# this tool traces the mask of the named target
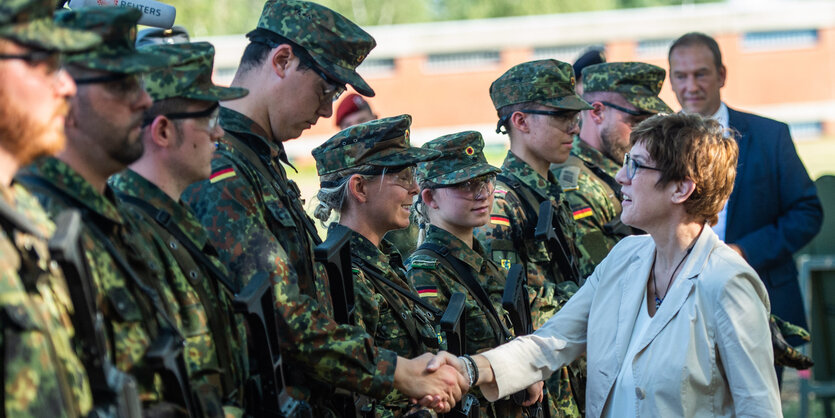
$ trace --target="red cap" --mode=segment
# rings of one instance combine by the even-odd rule
[[[347,116],[361,110],[371,109],[366,100],[361,95],[354,93],[346,95],[346,96],[339,105],[336,112],[335,122],[338,127],[341,121]]]

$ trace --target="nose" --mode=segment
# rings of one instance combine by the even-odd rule
[[[319,113],[318,113],[321,117],[328,118],[332,116],[333,112],[333,101],[327,99],[322,103],[320,104]]]
[[[572,124],[568,133],[572,135],[578,135],[580,130],[579,128],[580,124],[580,119],[576,119]]]
[[[414,179],[410,182],[410,186],[407,190],[409,194],[413,196],[418,194],[420,190],[416,180]]]
[[[625,165],[620,168],[616,174],[615,179],[619,184],[624,185],[628,184],[630,182],[627,175],[626,174],[626,167]]]
[[[211,140],[215,142],[224,136],[225,132],[223,128],[221,127],[219,123],[215,126],[215,127],[211,134]]]
[[[77,87],[75,83],[66,70],[60,69],[55,76],[56,88],[56,93],[63,97],[69,98],[75,95],[77,91]]]
[[[141,109],[144,113],[144,111],[150,108],[153,103],[152,99],[148,92],[143,88],[138,91],[140,92],[136,100],[135,108]]]

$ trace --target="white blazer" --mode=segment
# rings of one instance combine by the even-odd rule
[[[709,227],[705,227],[662,304],[646,330],[632,365],[636,390],[635,417],[778,417],[782,416],[768,321],[769,301],[765,288],[754,270],[737,254],[721,241]],[[588,362],[588,378],[586,392],[586,412],[589,417],[600,417],[610,397],[615,380],[624,361],[653,260],[655,245],[650,236],[632,236],[618,243],[581,288],[554,317],[533,334],[519,338],[485,353],[495,373],[496,384],[482,386],[483,393],[491,401],[509,395],[547,377],[586,351]]]

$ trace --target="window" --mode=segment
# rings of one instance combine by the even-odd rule
[[[781,31],[751,32],[745,33],[742,38],[742,43],[743,49],[750,51],[776,50],[806,48],[814,47],[818,42],[818,31],[814,29],[808,29],[806,30],[789,30]]]
[[[434,71],[452,71],[482,67],[488,67],[496,65],[500,62],[500,56],[498,51],[478,51],[474,52],[449,53],[441,54],[429,54],[425,68]]]
[[[363,61],[357,69],[358,72],[365,76],[371,77],[389,75],[395,71],[395,63],[393,58],[371,58]]]
[[[817,139],[823,135],[823,125],[821,121],[806,121],[804,122],[799,122],[789,123],[789,127],[792,138],[796,140],[801,139]]]
[[[591,46],[586,45],[573,45],[569,46],[539,47],[534,49],[533,56],[533,60],[554,59],[565,62],[573,63],[584,51]],[[598,47],[602,47],[602,45],[595,45]]]
[[[636,47],[636,55],[641,58],[662,58],[667,56],[670,47],[674,41],[673,39],[657,39],[655,40],[647,40],[639,41]]]

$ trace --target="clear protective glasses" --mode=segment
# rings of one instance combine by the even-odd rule
[[[57,52],[40,50],[32,50],[28,52],[19,54],[0,54],[0,60],[11,60],[15,59],[24,61],[31,67],[44,66],[48,75],[56,75],[62,70],[63,60],[62,54]]]
[[[145,91],[145,87],[143,78],[140,74],[110,73],[105,75],[90,77],[73,79],[78,86],[94,84],[102,84],[105,89],[116,97],[132,102],[138,99]]]
[[[415,166],[408,166],[392,171],[387,171],[384,177],[388,178],[394,184],[407,190],[412,190],[416,185],[416,170]]]
[[[436,189],[447,189],[455,192],[456,195],[467,200],[480,200],[485,198],[495,190],[496,175],[492,173],[468,180],[464,182],[451,185],[441,185],[433,187]]]
[[[528,114],[544,115],[553,117],[565,122],[566,124],[564,131],[569,132],[573,130],[579,125],[581,118],[580,112],[576,110],[547,110],[525,109],[521,109],[520,112]]]

